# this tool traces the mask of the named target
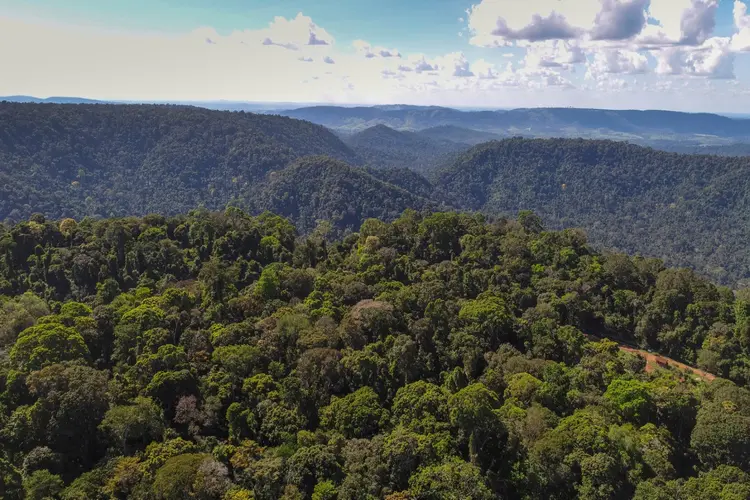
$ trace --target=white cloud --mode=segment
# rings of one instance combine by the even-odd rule
[[[298,50],[302,47],[306,46],[327,45],[334,45],[334,39],[326,30],[317,26],[310,17],[304,15],[300,12],[295,18],[288,20],[283,17],[277,17],[270,23],[268,28],[263,29],[256,32],[250,31],[241,32],[235,36],[242,38],[246,34],[250,39],[258,37],[263,45],[275,45],[293,50]]]
[[[602,0],[601,9],[597,15],[589,36],[594,40],[626,40],[640,33],[646,24],[647,19],[646,8],[651,0],[632,0],[628,1],[608,0]]]
[[[475,75],[470,69],[470,65],[465,55],[461,52],[454,52],[438,58],[436,62],[435,69],[443,69],[443,71],[447,71],[449,76],[460,77],[471,77]]]
[[[416,73],[431,72],[435,71],[439,68],[435,61],[429,61],[424,54],[413,54],[407,57],[409,65],[400,65],[399,68],[403,71],[415,71]]]
[[[471,67],[472,71],[478,78],[482,79],[493,80],[498,78],[498,73],[494,64],[492,64],[483,59],[481,59],[472,64]]]
[[[571,65],[582,63],[586,61],[586,56],[582,48],[573,41],[555,40],[548,40],[550,41],[528,44],[526,56],[524,60],[524,65],[528,67],[569,69]]]
[[[400,52],[396,49],[390,49],[378,46],[373,46],[369,43],[363,40],[355,40],[352,45],[359,54],[367,58],[373,58],[380,57],[385,58],[396,57],[400,58],[401,56]]]
[[[685,45],[700,45],[713,34],[718,0],[542,0],[536,1],[520,0],[482,0],[469,10],[469,27],[472,33],[471,44],[488,47],[512,45],[519,41],[536,42],[551,40],[581,40],[599,42],[613,42],[629,40],[639,44],[658,45],[680,44]]]
[[[750,51],[750,20],[745,3],[735,0],[734,15],[737,32],[731,39],[713,36],[719,0],[481,0],[468,11],[468,25],[471,35],[470,44],[487,47],[517,47],[525,50],[523,69],[540,69],[559,74],[566,71],[574,71],[578,65],[586,64],[586,78],[601,81],[608,79],[621,80],[617,75],[650,73],[654,71],[660,75],[729,79],[734,78],[734,51]],[[614,82],[607,88],[621,88],[621,83]]]
[[[635,41],[643,46],[664,45],[700,45],[712,35],[715,25],[715,18],[719,0],[651,0],[648,12],[649,16],[659,23],[647,25],[639,37]]]
[[[666,75],[675,75],[698,76],[720,79],[729,79],[734,78],[734,54],[730,49],[730,38],[715,37],[708,40],[698,47],[669,47],[653,53],[657,61],[656,73]]]
[[[647,57],[639,52],[615,49],[603,49],[595,53],[593,58],[587,68],[587,78],[600,79],[606,75],[617,74],[640,74],[645,73],[649,70],[649,66]]]
[[[733,17],[736,31],[731,40],[731,48],[736,51],[750,51],[750,15],[747,14],[747,7],[745,3],[739,0],[735,0],[733,8]]]
[[[544,90],[565,95],[574,88],[593,88],[602,91],[632,91],[637,87],[630,75],[644,73],[654,79],[733,78],[734,50],[750,50],[750,18],[742,1],[735,4],[736,35],[731,38],[710,37],[712,0],[650,0],[649,16],[670,17],[658,26],[648,25],[626,40],[621,37],[636,31],[645,5],[643,0],[484,0],[470,11],[467,17],[474,43],[483,36],[494,45],[511,45],[513,51],[499,51],[487,59],[470,60],[464,52],[451,52],[434,58],[420,53],[405,53],[357,39],[350,47],[341,47],[330,33],[302,13],[290,19],[276,18],[264,28],[221,34],[208,26],[182,35],[107,32],[89,28],[21,21],[0,17],[0,47],[19,47],[23,50],[0,50],[0,94],[75,95],[106,99],[161,100],[237,100],[375,102],[413,101],[445,93],[481,104],[505,95],[503,89],[516,89],[520,92]],[[586,65],[586,79],[576,69]],[[556,31],[562,38],[545,39]],[[520,64],[508,61],[518,54]]]

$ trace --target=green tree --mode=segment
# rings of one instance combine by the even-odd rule
[[[10,360],[18,369],[28,371],[40,369],[48,365],[65,361],[82,360],[86,359],[89,353],[83,338],[76,330],[56,323],[46,323],[28,328],[21,333],[10,352]]]
[[[495,498],[485,481],[481,472],[478,468],[468,463],[455,459],[445,463],[424,468],[410,479],[409,492],[416,500],[488,500]]]
[[[142,448],[152,441],[160,439],[164,429],[164,423],[161,409],[150,398],[136,397],[132,405],[115,406],[108,410],[101,424],[101,428],[110,435],[124,453],[129,454],[135,449]]]
[[[349,438],[369,437],[377,433],[378,429],[386,423],[388,418],[388,411],[382,408],[378,395],[369,387],[364,387],[342,398],[333,397],[331,404],[321,410],[320,414],[321,426],[329,429],[336,430]]]

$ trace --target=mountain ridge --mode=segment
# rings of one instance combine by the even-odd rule
[[[523,133],[538,136],[585,136],[622,139],[643,139],[652,140],[672,138],[695,141],[705,141],[707,137],[740,139],[744,141],[750,140],[750,120],[727,117],[719,114],[652,110],[613,110],[582,108],[523,108],[508,110],[482,111],[461,111],[449,108],[427,108],[383,109],[372,107],[341,108],[334,106],[313,106],[304,108],[281,111],[283,115],[310,121],[335,129],[362,130],[380,124],[386,125],[392,128],[417,131],[437,126],[452,126],[508,135]]]
[[[750,158],[668,153],[623,142],[583,139],[503,139],[473,146],[448,144],[455,149],[440,157],[436,141],[420,134],[379,127],[359,136],[371,142],[352,148],[323,126],[282,116],[220,112],[185,106],[54,105],[0,103],[0,220],[14,222],[38,212],[53,219],[183,213],[198,206],[219,210],[231,204],[255,213],[270,209],[288,216],[305,231],[313,229],[320,218],[333,219],[337,231],[353,231],[369,216],[390,220],[406,209],[429,210],[442,207],[481,212],[490,216],[514,216],[522,210],[536,211],[550,228],[583,227],[595,245],[662,258],[671,265],[689,266],[718,281],[734,284],[750,280],[750,259],[742,244],[750,238]]]

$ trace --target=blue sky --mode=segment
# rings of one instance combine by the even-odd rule
[[[230,100],[371,103],[404,102],[431,104],[499,107],[546,105],[650,108],[750,112],[750,19],[744,2],[729,0],[328,0],[306,1],[272,0],[64,0],[0,0],[0,67],[4,68],[0,94],[71,95],[110,99]],[[306,34],[314,33],[320,43],[311,43]]]

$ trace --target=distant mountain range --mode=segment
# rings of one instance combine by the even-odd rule
[[[726,116],[708,113],[689,113],[653,110],[615,110],[568,108],[527,108],[504,110],[463,110],[437,106],[391,105],[355,106],[220,101],[199,101],[145,102],[145,104],[164,104],[187,105],[222,111],[240,111],[269,114],[276,114],[309,121],[325,126],[339,133],[350,134],[360,132],[377,125],[385,125],[392,129],[417,132],[432,129],[431,138],[451,141],[463,144],[474,144],[501,137],[565,137],[604,138],[627,141],[672,150],[685,146],[670,143],[688,143],[686,151],[695,146],[730,146],[736,143],[750,143],[750,119],[741,115]],[[32,103],[83,104],[102,103],[116,103],[73,97],[52,97],[44,99],[28,96],[0,96],[0,101]],[[120,104],[137,104],[133,102],[116,102]],[[721,149],[716,154],[725,154]]]
[[[666,111],[609,110],[566,108],[543,108],[485,111],[464,111],[441,107],[385,106],[343,108],[335,106],[313,106],[304,108],[281,111],[282,115],[314,122],[336,130],[360,131],[376,125],[385,125],[395,129],[417,131],[438,127],[456,127],[504,136],[606,138],[635,141],[654,141],[677,140],[703,144],[721,145],[730,142],[750,142],[750,120],[733,118],[707,113],[686,113]]]
[[[257,213],[269,209],[291,218],[304,232],[313,229],[320,218],[332,221],[338,232],[356,231],[366,217],[392,219],[405,209],[430,210],[446,208],[481,212],[490,216],[515,216],[520,210],[533,209],[552,228],[583,227],[595,245],[662,258],[671,264],[690,266],[713,279],[732,284],[750,281],[750,255],[744,247],[750,239],[750,158],[676,154],[610,140],[504,138],[472,146],[470,142],[497,135],[454,125],[439,125],[415,131],[398,131],[381,124],[341,138],[320,125],[281,116],[213,111],[190,106],[21,104],[0,102],[0,220],[18,221],[38,212],[52,218],[94,216],[98,217],[181,213],[199,206],[219,210],[231,204]],[[410,113],[417,118],[428,112],[423,108],[375,109],[370,113]],[[454,112],[432,107],[435,116],[449,116]],[[697,125],[683,124],[674,129],[689,130]]]
[[[106,101],[101,101],[75,97],[59,97],[39,98],[31,96],[19,95],[15,95],[13,96],[0,96],[0,102],[25,103],[38,103],[61,104],[90,104],[103,103]]]

